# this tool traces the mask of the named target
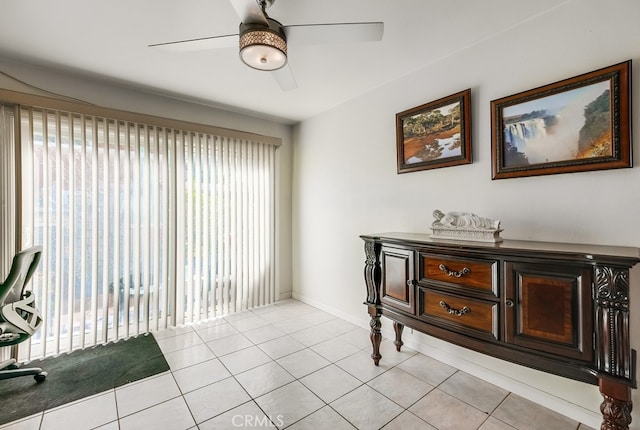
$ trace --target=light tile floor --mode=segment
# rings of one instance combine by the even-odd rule
[[[80,430],[89,429],[112,430],[196,430],[247,428],[310,429],[348,429],[529,430],[589,430],[586,426],[431,358],[406,348],[397,353],[391,341],[384,340],[381,347],[383,358],[378,367],[371,362],[369,331],[295,300],[287,300],[276,304],[196,325],[160,331],[155,336],[170,366],[170,371],[2,426],[1,430]]]

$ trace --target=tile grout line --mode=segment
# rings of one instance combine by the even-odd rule
[[[256,317],[263,321],[264,325],[243,330],[239,329],[222,315],[221,322],[200,327],[188,325],[179,328],[179,332],[162,339],[169,339],[181,336],[194,336],[201,342],[194,345],[188,345],[166,353],[162,351],[165,357],[169,354],[186,350],[203,345],[213,357],[175,370],[169,369],[173,383],[177,388],[179,394],[124,416],[120,416],[121,412],[118,407],[118,397],[115,388],[78,400],[82,402],[99,395],[103,395],[111,391],[113,395],[116,414],[116,419],[100,426],[116,422],[117,428],[121,428],[121,420],[140,412],[181,397],[195,425],[189,429],[194,430],[204,423],[241,406],[252,403],[272,424],[276,424],[256,400],[259,398],[296,382],[307,390],[321,402],[322,406],[305,414],[294,422],[288,423],[284,428],[290,427],[306,419],[328,406],[330,410],[350,425],[356,427],[354,423],[332,406],[332,404],[364,386],[385,398],[402,409],[399,413],[380,426],[388,425],[406,412],[411,414],[422,422],[435,428],[436,426],[408,410],[422,400],[436,389],[446,395],[463,403],[485,415],[484,419],[476,428],[482,428],[491,417],[511,428],[516,427],[492,415],[501,407],[513,393],[509,392],[487,413],[465,400],[442,389],[443,385],[449,381],[453,384],[454,375],[465,373],[458,368],[416,400],[406,407],[400,404],[383,391],[369,384],[376,379],[394,369],[414,375],[398,366],[421,353],[411,350],[413,353],[364,381],[337,363],[367,351],[360,343],[350,342],[343,339],[342,342],[353,347],[355,351],[343,356],[339,353],[334,354],[340,358],[329,358],[312,348],[327,342],[334,341],[360,329],[357,325],[346,322],[353,327],[346,330],[337,329],[341,327],[341,318],[333,316],[329,317],[319,314],[313,317],[319,321],[312,321],[305,319],[302,312],[288,312],[285,304],[279,309],[258,314],[249,310],[250,315],[231,320],[236,323],[246,319]],[[184,396],[195,391],[229,379],[231,377],[248,397],[246,401],[223,411],[216,411],[216,415],[208,418],[200,423],[196,421],[196,415]],[[321,371],[332,365],[355,378],[358,382],[357,386],[348,390],[329,402],[325,400],[302,380]],[[254,397],[240,381],[237,376],[274,362],[280,370],[285,372],[292,380],[284,384],[269,390]],[[185,392],[178,382],[175,372],[193,367],[212,360],[218,360],[221,367],[230,375],[224,378]],[[254,347],[268,358],[267,362],[250,367],[234,374],[221,359],[225,356]],[[317,355],[328,362],[308,373],[296,376],[278,361],[304,351]],[[278,358],[274,358],[259,346],[269,342],[289,338],[303,346],[303,348],[288,353]],[[310,344],[303,343],[293,336],[305,330],[315,329],[326,324],[333,324],[326,328],[341,330],[329,339],[320,340]],[[223,339],[236,335],[240,335],[249,341],[251,345],[220,355],[215,353],[210,343],[214,341]],[[237,332],[213,339],[207,343],[204,331],[226,323]],[[308,322],[311,326],[292,331],[285,331],[278,328],[275,324],[297,319]],[[262,329],[266,331],[273,330],[278,332],[278,336],[261,341],[259,336],[255,341],[246,335],[247,332]],[[260,317],[273,312],[287,312],[286,318],[269,321],[277,315],[266,318]],[[39,417],[38,429],[44,430],[46,410],[30,418]],[[582,424],[577,422],[576,430],[582,429]],[[152,376],[148,379],[161,377],[165,373]],[[416,378],[422,382],[431,385],[421,378]],[[146,380],[140,380],[133,383],[142,383]],[[324,350],[325,354],[332,354],[328,350]],[[60,409],[70,405],[60,405]],[[248,327],[253,323],[247,323]],[[317,338],[322,339],[323,335]]]

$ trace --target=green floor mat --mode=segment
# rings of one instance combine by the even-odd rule
[[[169,367],[153,336],[149,334],[94,347],[40,360],[35,360],[23,367],[40,367],[49,373],[44,383],[37,383],[31,375],[0,381],[0,425],[98,393],[169,370]]]

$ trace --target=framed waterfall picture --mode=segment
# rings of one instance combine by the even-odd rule
[[[397,174],[471,163],[471,142],[470,89],[463,91],[422,105],[396,114]]]
[[[497,179],[632,167],[630,106],[631,102],[631,60],[625,62],[496,100],[491,101],[492,141],[492,179]]]

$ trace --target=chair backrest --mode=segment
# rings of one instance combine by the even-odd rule
[[[41,258],[42,250],[42,246],[35,246],[19,252],[14,257],[10,271],[5,281],[0,286],[0,307],[20,300],[24,293],[25,288],[37,268]]]
[[[25,291],[25,287],[33,275],[39,263],[43,249],[39,246],[23,250],[15,255],[9,274],[4,282],[0,286],[0,347],[14,345],[24,341],[34,334],[43,322],[41,315],[35,305],[35,296],[29,291]]]

